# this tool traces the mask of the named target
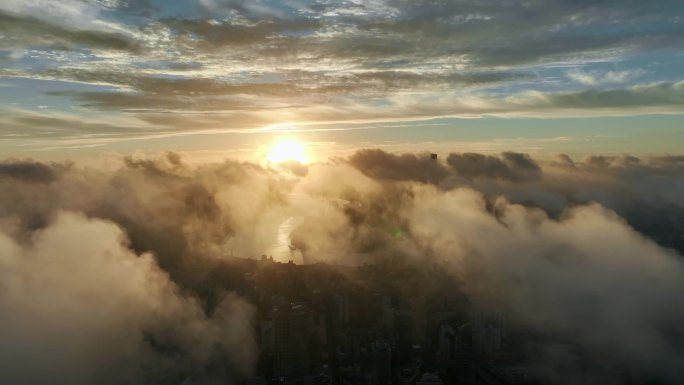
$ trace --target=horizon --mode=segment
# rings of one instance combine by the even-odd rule
[[[0,13],[0,384],[18,385],[679,385],[684,377],[684,0],[581,0],[1,0]]]
[[[562,1],[517,4],[509,3],[376,1],[366,5],[351,1],[230,1],[226,0],[168,1],[9,1],[0,5],[5,38],[0,49],[0,98],[3,130],[0,151],[7,156],[47,160],[71,158],[92,160],[103,153],[161,152],[171,150],[202,159],[238,158],[252,161],[260,157],[260,146],[288,135],[318,148],[317,159],[323,161],[328,153],[350,155],[350,148],[374,147],[405,152],[420,151],[500,152],[501,148],[538,155],[564,153],[578,156],[627,153],[639,156],[681,152],[684,98],[681,2],[668,1],[650,4],[616,2],[576,4]]]

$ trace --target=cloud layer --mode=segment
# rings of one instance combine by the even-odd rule
[[[684,163],[679,157],[638,158],[593,156],[577,162],[566,155],[544,163],[525,154],[508,152],[497,156],[454,152],[444,161],[433,161],[428,154],[396,154],[364,149],[350,157],[312,165],[285,164],[275,169],[237,161],[189,166],[175,153],[159,159],[126,157],[112,169],[83,168],[66,163],[45,164],[27,161],[5,161],[0,168],[0,307],[7,316],[3,322],[2,373],[14,383],[42,383],[48,376],[53,383],[86,383],[110,377],[112,383],[164,380],[160,376],[188,376],[200,383],[236,378],[249,373],[254,361],[250,305],[230,293],[240,287],[240,279],[225,261],[226,256],[254,257],[273,252],[277,259],[301,258],[303,262],[327,261],[345,264],[378,263],[393,257],[426,269],[433,265],[448,273],[476,306],[505,312],[518,324],[545,337],[538,366],[547,378],[562,383],[619,383],[626,372],[633,379],[661,378],[669,382],[681,377],[684,273],[682,254]],[[229,356],[229,365],[211,377],[202,368]],[[25,370],[29,364],[42,370]]]
[[[667,65],[681,62],[680,47],[684,33],[679,15],[684,11],[680,1],[669,0],[651,4],[635,1],[536,1],[521,3],[470,1],[421,1],[381,0],[369,2],[343,1],[171,1],[158,4],[147,1],[84,2],[73,0],[55,3],[36,1],[5,1],[0,7],[1,32],[7,37],[0,44],[0,76],[23,80],[60,81],[41,111],[29,102],[15,100],[2,122],[10,133],[33,132],[37,137],[50,122],[25,120],[26,112],[35,112],[57,125],[66,120],[96,119],[101,125],[99,133],[115,141],[116,135],[137,136],[174,132],[255,128],[283,122],[313,123],[368,120],[426,119],[442,116],[513,115],[517,116],[626,115],[649,113],[679,114],[682,109],[682,75]],[[58,135],[64,138],[83,137],[79,130],[65,130]],[[33,93],[46,93],[37,86]],[[112,114],[120,119],[113,125]]]
[[[137,255],[129,249],[122,230],[109,221],[85,218],[82,214],[58,212],[48,226],[31,234],[31,239],[22,244],[12,239],[11,233],[0,232],[0,263],[2,267],[0,305],[3,315],[0,334],[4,342],[0,354],[1,379],[5,382],[15,384],[87,384],[95,382],[109,384],[136,383],[168,383],[169,379],[190,379],[199,383],[213,383],[249,373],[253,364],[255,348],[250,323],[252,307],[241,299],[230,297],[223,301],[211,316],[207,316],[196,299],[181,294],[179,289],[158,266],[151,254]],[[238,369],[234,372],[226,371],[210,376],[203,370],[203,366],[215,364],[227,358]]]

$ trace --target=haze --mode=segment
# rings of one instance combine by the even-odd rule
[[[247,385],[682,384],[684,373],[684,1],[285,0],[62,0],[1,0],[0,5],[0,385],[217,384]]]

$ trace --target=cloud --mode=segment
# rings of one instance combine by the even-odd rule
[[[493,179],[501,179],[516,182],[539,179],[541,175],[541,169],[537,163],[526,154],[508,152],[504,152],[501,158],[474,153],[456,154],[450,154],[447,159],[447,163],[456,170],[459,175],[469,179],[477,178],[482,176]]]
[[[14,161],[0,164],[0,178],[12,178],[18,180],[33,181],[46,183],[55,179],[58,174],[52,167],[44,164],[30,161]]]
[[[448,170],[440,163],[433,161],[428,153],[418,155],[412,154],[405,154],[397,155],[385,152],[381,150],[360,150],[350,157],[350,163],[370,177],[379,179],[419,181],[436,183],[445,177],[449,174]]]
[[[682,374],[675,361],[682,357],[660,325],[671,325],[684,316],[681,310],[670,307],[680,301],[678,293],[684,283],[684,267],[681,256],[660,248],[628,227],[615,214],[593,204],[568,210],[559,221],[551,220],[539,211],[525,208],[500,200],[495,203],[496,217],[489,215],[485,203],[478,194],[465,190],[456,190],[442,194],[433,189],[425,189],[418,192],[408,214],[411,233],[426,249],[439,256],[448,256],[442,261],[468,285],[471,295],[506,308],[518,319],[548,333],[558,333],[575,345],[591,360],[610,354],[612,362],[605,362],[608,371],[592,370],[583,373],[575,366],[568,373],[559,372],[553,380],[563,383],[620,383],[614,372],[620,366],[619,362],[631,362],[637,372],[650,372],[674,380]],[[536,361],[547,370],[555,364],[543,361]],[[578,358],[570,354],[569,362]]]
[[[675,342],[684,320],[679,298],[684,285],[681,232],[684,225],[684,163],[677,157],[592,156],[579,161],[564,155],[553,161],[537,160],[526,154],[506,152],[496,156],[459,152],[434,162],[428,154],[395,154],[366,149],[351,156],[295,168],[271,168],[232,161],[190,166],[175,152],[158,158],[138,156],[124,157],[118,166],[104,169],[26,161],[6,161],[0,168],[0,272],[2,314],[13,314],[6,332],[11,350],[0,348],[0,355],[9,357],[7,375],[27,383],[41,382],[41,372],[59,383],[84,383],[116,373],[125,381],[172,373],[208,381],[202,367],[228,354],[231,364],[218,364],[221,379],[236,379],[250,371],[255,356],[239,349],[253,346],[249,322],[252,310],[245,300],[230,294],[245,284],[244,277],[223,261],[227,255],[256,258],[265,252],[282,261],[295,257],[308,264],[321,261],[348,264],[410,263],[420,270],[436,266],[461,288],[475,307],[503,311],[521,328],[541,337],[532,348],[566,357],[555,361],[550,353],[536,361],[547,377],[560,383],[617,383],[616,373],[627,371],[635,378],[679,379],[683,353]],[[23,370],[26,361],[46,366],[42,371]],[[101,344],[100,334],[113,338],[111,343]],[[26,357],[35,350],[41,352],[33,362]],[[183,354],[164,355],[167,346]],[[98,341],[98,354],[92,354],[92,341]],[[590,362],[586,367],[573,366],[572,362]],[[222,341],[218,351],[211,347],[214,341]],[[59,358],[64,365],[49,366]]]
[[[450,159],[474,159],[472,168],[455,168],[454,175],[445,174],[437,182],[417,177],[418,184],[405,185],[405,193],[397,193],[395,184],[378,195],[368,194],[372,201],[352,200],[344,209],[348,221],[337,220],[323,233],[311,233],[307,226],[306,248],[341,250],[347,261],[360,250],[342,248],[350,243],[364,245],[368,228],[385,230],[372,236],[382,245],[379,250],[392,249],[423,264],[433,260],[459,277],[473,299],[481,305],[508,309],[513,318],[545,334],[558,336],[574,347],[565,347],[566,361],[541,360],[537,362],[553,380],[562,383],[620,383],[615,374],[624,362],[631,362],[634,376],[660,376],[675,382],[682,374],[676,363],[682,354],[671,340],[677,334],[671,329],[684,315],[680,309],[672,309],[684,284],[684,263],[680,254],[659,246],[642,234],[649,234],[662,243],[667,227],[674,236],[681,228],[681,219],[675,219],[666,225],[662,215],[646,213],[671,211],[673,217],[682,218],[682,209],[673,198],[681,189],[682,168],[673,165],[663,166],[651,160],[626,156],[589,158],[579,163],[564,155],[562,164],[540,163],[523,154],[506,154],[490,158],[477,154],[451,154]],[[410,181],[418,163],[411,155],[401,156],[364,151],[351,158],[367,175],[382,180]],[[616,358],[590,369],[572,365],[573,360],[594,360],[607,355]],[[512,170],[532,173],[532,178],[510,178]],[[470,181],[461,177],[464,170],[476,169]],[[374,154],[370,166],[355,159]],[[392,239],[390,234],[397,228],[401,228],[401,239]],[[424,167],[425,176],[430,176],[430,167]],[[370,251],[363,255],[369,258],[377,255]],[[616,211],[599,206],[596,200]],[[628,223],[644,232],[638,234]],[[651,181],[665,182],[655,187]],[[545,350],[554,345],[547,340]],[[404,177],[394,176],[404,170]],[[649,186],[650,195],[642,186]]]
[[[26,48],[34,46],[41,46],[64,50],[76,50],[82,45],[93,49],[116,50],[131,52],[136,52],[139,48],[138,44],[131,38],[116,32],[79,29],[46,21],[33,17],[5,12],[0,9],[0,31],[9,36],[0,43],[0,48],[5,49]]]
[[[226,357],[246,374],[253,364],[254,348],[249,322],[252,315],[252,307],[238,298],[228,297],[212,317],[206,316],[196,300],[180,295],[178,289],[158,267],[151,254],[136,255],[128,249],[123,232],[109,221],[84,218],[82,214],[59,212],[47,227],[34,233],[28,244],[17,244],[6,232],[0,232],[1,274],[0,308],[4,315],[0,334],[4,342],[0,352],[0,364],[3,382],[15,384],[86,384],[96,382],[110,384],[163,381],[167,378],[192,378],[199,383],[233,377],[235,373],[206,374],[202,366]]]
[[[396,121],[412,121],[429,119],[435,116],[468,117],[495,116],[576,117],[579,112],[584,116],[629,116],[650,113],[678,114],[684,104],[684,82],[659,82],[619,88],[601,88],[568,92],[534,92],[524,91],[507,96],[482,94],[475,96],[466,95],[455,100],[452,94],[446,92],[442,95],[407,93],[390,99],[369,97],[360,103],[354,96],[343,97],[335,96],[331,87],[318,90],[305,90],[297,97],[285,97],[283,92],[289,85],[280,85],[273,88],[266,84],[248,91],[239,86],[207,80],[182,81],[139,82],[146,92],[55,92],[51,94],[76,98],[86,107],[102,109],[98,114],[83,115],[77,112],[37,111],[7,107],[0,120],[6,129],[5,135],[16,149],[39,150],[107,145],[125,141],[160,138],[183,135],[231,132],[248,132],[282,122],[296,122],[301,126],[325,123]],[[326,104],[317,104],[322,99],[331,100]],[[350,92],[356,86],[349,85]],[[127,111],[123,115],[116,111]]]
[[[229,111],[233,110],[260,111],[276,108],[297,107],[322,96],[336,96],[340,94],[380,97],[386,93],[404,90],[423,90],[439,88],[446,90],[452,87],[471,87],[515,81],[532,77],[522,73],[509,73],[485,72],[468,74],[452,73],[426,75],[403,71],[370,71],[344,75],[322,75],[307,71],[290,71],[284,74],[287,79],[277,82],[266,82],[259,80],[257,76],[232,81],[195,77],[164,78],[153,76],[138,76],[117,72],[108,72],[63,70],[59,71],[46,71],[41,75],[47,78],[66,79],[74,81],[114,85],[120,89],[96,92],[88,91],[51,91],[47,95],[71,97],[83,106],[108,110],[139,111],[153,110],[190,111]]]
[[[568,77],[584,85],[593,86],[604,84],[621,84],[626,83],[644,74],[644,70],[613,71],[599,72],[594,71],[592,72],[587,72],[577,69],[566,71]]]
[[[602,90],[595,89],[573,92],[539,93],[522,94],[511,98],[515,104],[523,108],[540,111],[546,109],[550,110],[577,109],[589,111],[594,110],[608,109],[623,110],[629,107],[647,109],[655,107],[665,111],[671,107],[681,105],[684,100],[684,82],[659,82],[661,83],[643,84],[625,88],[618,88]]]
[[[398,257],[420,264],[436,264],[464,287],[475,305],[507,310],[516,321],[545,336],[545,352],[568,340],[574,349],[561,349],[568,359],[593,363],[582,370],[559,361],[541,361],[558,383],[608,383],[625,367],[643,377],[681,378],[682,349],[672,342],[684,323],[681,308],[684,213],[681,157],[592,156],[578,161],[566,155],[548,163],[520,153],[454,153],[435,162],[426,154],[395,154],[365,149],[348,158],[309,166],[291,164],[275,169],[235,161],[190,167],[175,153],[161,158],[127,157],[109,171],[15,159],[0,164],[0,313],[8,315],[1,331],[0,363],[6,383],[151,382],[168,373],[201,382],[233,380],[249,372],[255,355],[249,322],[253,310],[244,300],[230,295],[221,303],[214,301],[243,282],[220,258],[230,252],[251,257],[271,251],[281,228],[293,227],[288,240],[305,262],[325,261],[354,264]],[[80,109],[57,112],[2,109],[3,138],[16,148],[42,149],[91,146],[136,139],[253,128],[286,121],[306,123],[425,119],[440,116],[540,116],[682,114],[684,81],[635,67],[660,55],[677,58],[682,42],[682,1],[582,1],[506,2],[377,0],[361,3],[328,1],[201,1],[181,6],[146,2],[4,1],[0,7],[2,75],[111,86],[97,93],[76,87],[47,94]],[[222,370],[215,379],[202,369],[218,361]],[[620,62],[619,70],[606,71],[595,63]]]
[[[679,112],[679,79],[660,75],[656,66],[646,71],[635,63],[655,60],[655,55],[675,55],[683,33],[676,19],[681,3],[669,0],[657,6],[634,1],[619,2],[570,3],[566,1],[511,4],[469,2],[381,0],[359,4],[340,1],[322,2],[316,1],[290,2],[198,1],[181,8],[166,4],[154,8],[146,1],[85,3],[72,0],[55,5],[39,1],[3,3],[0,17],[8,39],[3,40],[9,54],[3,55],[3,75],[35,79],[73,81],[115,87],[103,92],[65,90],[49,92],[53,97],[79,105],[84,112],[197,114],[239,111],[255,120],[276,108],[287,109],[293,120],[319,122],[369,120],[394,120],[491,114],[526,116],[561,114],[568,108],[599,115]],[[620,61],[621,70],[602,70],[601,63]],[[144,116],[138,127],[144,132],[147,128]],[[559,67],[565,76],[556,76]]]
[[[337,97],[323,93],[318,99],[329,99],[330,103],[317,105],[313,94],[319,91],[306,91],[310,96],[283,99],[264,97],[257,99],[240,95],[226,98],[206,99],[189,98],[183,111],[173,110],[173,106],[182,104],[180,99],[174,100],[163,96],[159,98],[99,93],[78,95],[89,105],[112,109],[116,106],[130,108],[136,118],[154,125],[169,131],[199,132],[228,127],[239,129],[262,127],[289,121],[294,121],[303,126],[310,124],[375,122],[382,121],[410,121],[431,119],[437,116],[450,117],[512,116],[557,117],[573,117],[580,113],[584,116],[632,116],[646,113],[665,114],[678,114],[682,103],[682,83],[668,83],[647,84],[625,88],[571,92],[523,92],[502,98],[498,95],[465,96],[456,100],[448,93],[438,96],[430,94],[406,94],[389,99],[369,97],[360,103],[353,95],[345,97]],[[145,136],[147,127],[141,124],[139,133]],[[169,111],[174,113],[173,117],[168,116]]]
[[[281,19],[265,20],[260,20],[255,23],[245,24],[204,20],[167,19],[162,21],[164,25],[179,34],[178,38],[181,42],[185,39],[192,41],[196,40],[197,48],[210,50],[225,46],[239,46],[269,43],[274,44],[287,44],[289,39],[281,34],[286,33],[290,34],[299,32],[304,33],[318,29],[320,25],[317,20],[285,20]]]

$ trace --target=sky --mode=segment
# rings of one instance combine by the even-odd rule
[[[239,384],[257,374],[260,305],[238,291],[252,286],[226,262],[269,254],[280,262],[345,266],[415,266],[431,276],[439,270],[460,287],[472,308],[503,313],[529,335],[542,337],[530,356],[552,383],[562,385],[681,384],[684,373],[684,97],[684,1],[680,0],[129,0],[0,0],[0,342],[0,383],[21,385],[162,384],[178,378],[185,384]],[[401,280],[414,296],[423,298],[431,283],[413,286]]]
[[[84,159],[106,155],[176,150],[197,159],[262,158],[266,147],[286,138],[306,142],[312,159],[351,152],[365,146],[394,151],[460,151],[499,152],[504,148],[539,155],[566,153],[579,156],[596,153],[649,155],[680,152],[684,136],[684,3],[677,0],[530,1],[438,0],[191,0],[185,1],[131,0],[65,1],[5,0],[0,3],[0,153],[6,157],[42,159]]]

